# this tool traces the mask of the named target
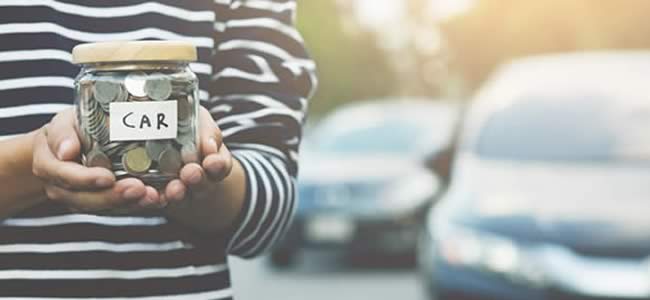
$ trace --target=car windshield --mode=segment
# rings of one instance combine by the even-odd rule
[[[315,145],[317,150],[325,153],[334,154],[365,154],[369,153],[394,155],[415,154],[425,150],[427,142],[427,130],[426,126],[405,120],[386,120],[386,121],[371,125],[333,132],[324,131],[319,134]]]
[[[595,161],[599,162],[616,161],[634,161],[650,159],[650,135],[646,131],[650,124],[650,106],[644,101],[617,101],[612,97],[606,97],[602,95],[585,95],[561,100],[555,99],[550,100],[538,97],[528,97],[492,115],[485,124],[480,133],[474,150],[483,158],[514,160],[560,161]]]

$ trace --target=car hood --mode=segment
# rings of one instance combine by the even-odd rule
[[[423,167],[421,162],[417,160],[394,156],[368,154],[363,156],[344,156],[322,155],[310,155],[303,157],[299,178],[302,184],[321,185],[343,183],[366,182],[385,182],[398,179],[422,170]]]
[[[522,162],[518,163],[493,161],[470,161],[461,171],[474,194],[466,210],[471,223],[484,229],[503,233],[520,238],[560,243],[582,252],[623,255],[650,255],[650,219],[647,214],[650,209],[650,168],[645,168],[599,164],[563,164]]]

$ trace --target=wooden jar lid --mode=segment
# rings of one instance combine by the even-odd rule
[[[195,46],[190,43],[174,41],[128,41],[126,42],[107,42],[83,44],[76,46],[73,50],[73,62],[77,64],[115,62],[140,62],[163,61],[183,61],[188,62],[197,60],[197,51]]]

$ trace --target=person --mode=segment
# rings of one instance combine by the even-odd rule
[[[0,4],[0,189],[0,299],[228,299],[232,297],[227,260],[228,254],[250,259],[262,254],[280,239],[289,226],[296,206],[295,188],[301,133],[309,98],[316,84],[315,64],[308,56],[299,33],[294,27],[296,8],[295,0],[235,0],[155,1],[133,0],[95,1],[69,0],[2,0]],[[201,90],[200,131],[202,163],[186,165],[175,180],[159,191],[134,178],[118,180],[106,169],[84,167],[80,162],[80,142],[74,130],[73,86],[79,67],[71,63],[71,50],[77,44],[111,40],[186,40],[197,46],[199,60],[190,66],[198,74]],[[113,209],[128,209],[128,215],[104,214]]]

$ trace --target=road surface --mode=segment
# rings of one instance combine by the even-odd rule
[[[330,253],[310,253],[304,255],[299,266],[286,270],[276,270],[270,267],[266,258],[247,261],[234,258],[231,261],[235,294],[238,300],[329,300],[333,299],[342,300],[351,300],[368,299],[379,300],[383,299],[420,300],[425,300],[424,294],[413,269],[389,267],[351,267],[341,263],[337,256]]]

